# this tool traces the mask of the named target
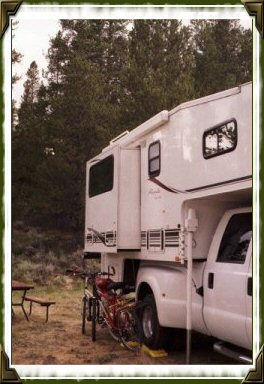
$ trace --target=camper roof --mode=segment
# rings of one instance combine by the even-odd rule
[[[114,139],[110,141],[110,144],[102,150],[102,153],[107,151],[111,149],[115,146],[120,145],[125,146],[123,145],[133,144],[137,140],[144,136],[148,133],[164,124],[169,121],[170,116],[176,113],[181,110],[192,107],[215,100],[231,96],[237,94],[241,92],[241,88],[247,85],[252,84],[252,82],[248,82],[233,88],[210,95],[183,103],[174,108],[170,111],[164,110],[159,113],[137,127],[130,132],[126,131],[122,133]]]

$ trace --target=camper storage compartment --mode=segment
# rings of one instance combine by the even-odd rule
[[[85,226],[85,252],[100,252],[115,253],[119,250],[139,250],[140,246],[140,149],[138,148],[122,148],[115,146],[111,150],[104,152],[94,160],[87,163],[86,207]]]

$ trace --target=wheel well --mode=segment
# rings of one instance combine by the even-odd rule
[[[139,288],[138,295],[138,300],[142,300],[145,296],[149,294],[153,294],[153,292],[151,288],[148,284],[143,282],[144,283],[141,283]]]

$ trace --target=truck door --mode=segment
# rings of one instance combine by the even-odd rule
[[[247,278],[247,285],[246,306],[246,329],[248,341],[249,344],[252,348],[252,238],[249,246],[248,251],[249,255],[246,256],[249,258],[249,268]]]
[[[248,208],[232,210],[226,213],[218,226],[211,245],[205,270],[204,279],[204,318],[208,329],[213,336],[248,349],[252,348],[247,335],[247,308],[251,299],[247,294],[248,284],[248,274],[251,254],[248,250],[252,234],[252,214]]]

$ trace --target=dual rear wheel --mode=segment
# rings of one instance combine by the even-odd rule
[[[143,336],[142,339],[143,344],[144,344],[150,348],[155,350],[156,349],[164,348],[168,347],[173,331],[173,329],[160,326],[157,313],[157,309],[155,299],[153,294],[147,294],[143,299],[144,306],[143,306],[140,317]]]

